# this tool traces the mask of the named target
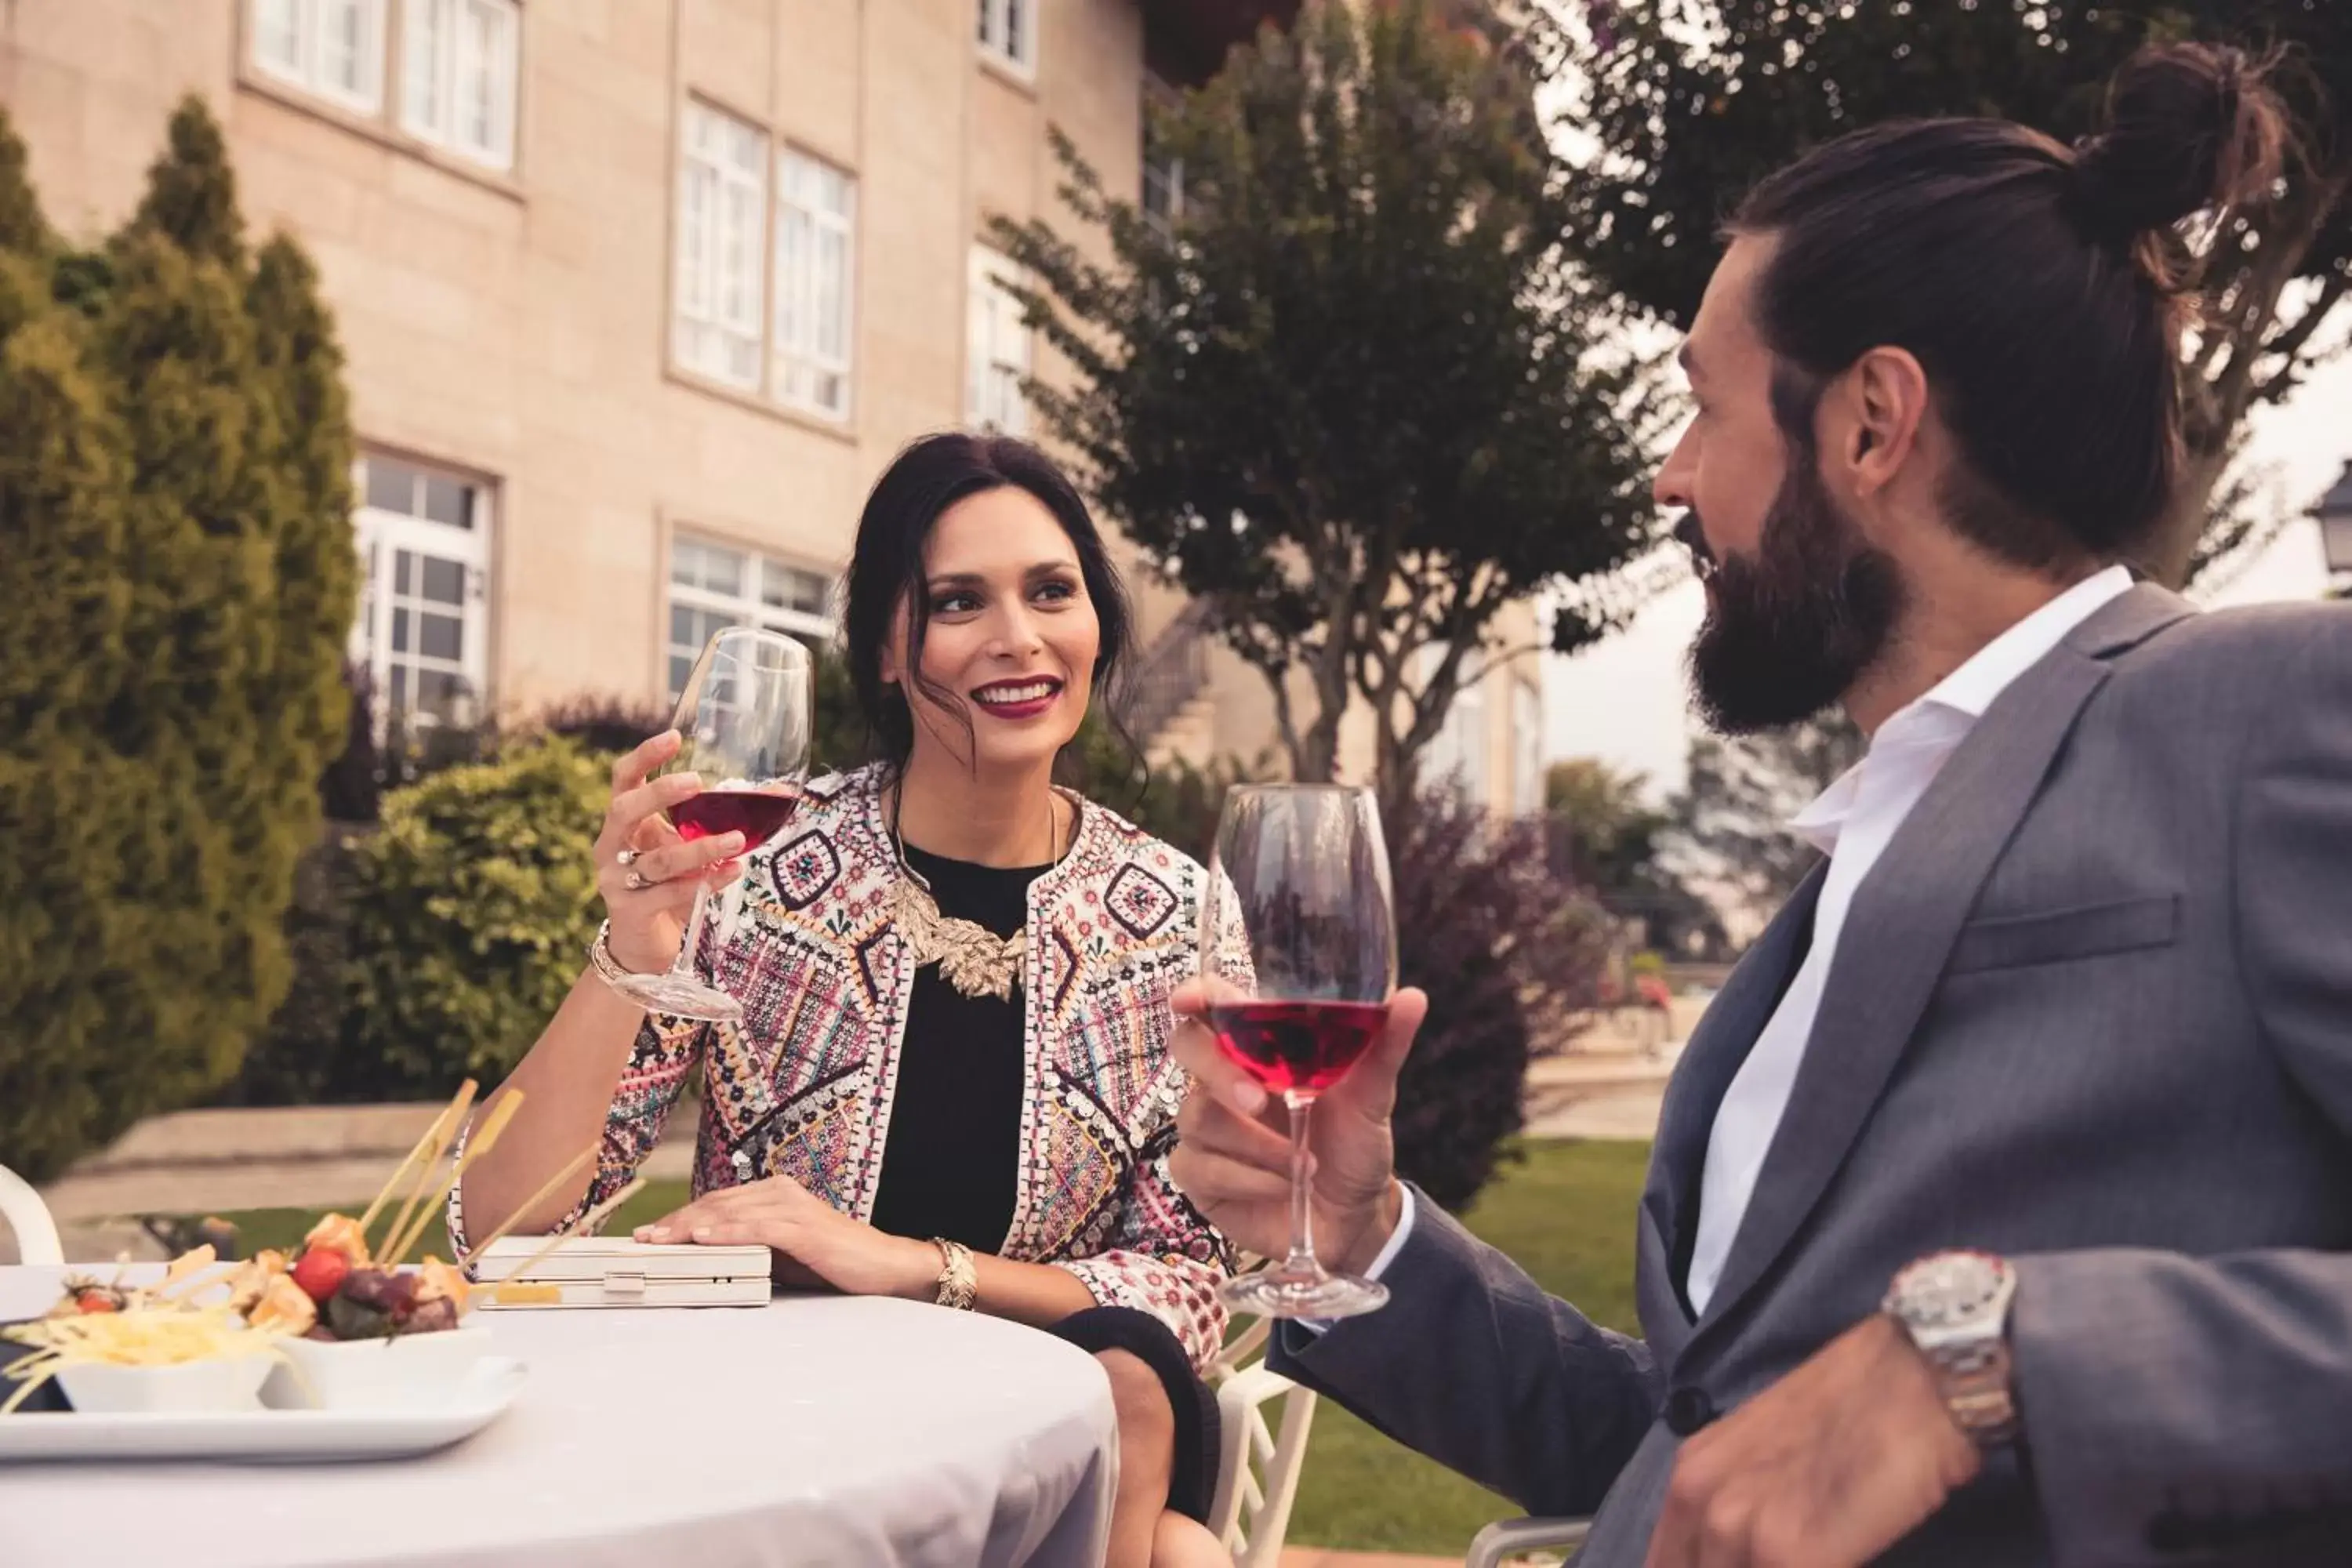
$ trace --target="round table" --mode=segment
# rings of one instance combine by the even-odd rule
[[[987,1317],[893,1300],[782,1297],[764,1309],[509,1310],[484,1314],[499,1352],[527,1363],[528,1379],[511,1408],[477,1436],[427,1458],[385,1463],[296,1467],[165,1463],[0,1464],[0,1563],[10,1568],[86,1568],[93,1562],[167,1562],[174,1568],[639,1568],[676,1563],[711,1568],[1010,1564],[1093,1565],[1103,1556],[1115,1480],[1115,1419],[1107,1379],[1090,1355],[1045,1333]],[[0,1320],[37,1315],[56,1300],[63,1269],[0,1267]]]

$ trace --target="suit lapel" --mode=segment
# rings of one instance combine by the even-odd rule
[[[1732,971],[1722,990],[1709,1005],[1680,1056],[1664,1096],[1643,1201],[1658,1227],[1672,1273],[1679,1275],[1686,1227],[1693,1222],[1705,1152],[1718,1107],[1731,1081],[1762,1032],[1803,955],[1826,869],[1826,861],[1816,865]],[[1673,1296],[1682,1300],[1683,1279],[1670,1279]]]
[[[1785,1249],[1841,1167],[1907,1046],[1981,886],[2030,805],[2084,704],[2105,678],[2105,667],[2079,651],[2086,643],[2074,637],[2020,678],[1995,702],[1946,765],[1859,888],[1847,915],[1804,1058],[1716,1290],[1694,1336],[1704,1337],[1730,1317]],[[2113,618],[2139,624],[2147,606],[2137,589],[2086,623],[2084,630]]]

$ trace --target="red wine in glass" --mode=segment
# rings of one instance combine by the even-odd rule
[[[1376,803],[1368,790],[1328,784],[1236,786],[1224,801],[1202,902],[1201,974],[1208,997],[1208,1021],[1223,1053],[1287,1105],[1291,1126],[1291,1223],[1289,1253],[1270,1267],[1227,1280],[1219,1294],[1235,1310],[1282,1318],[1332,1319],[1374,1310],[1388,1299],[1380,1283],[1326,1268],[1314,1254],[1310,1178],[1311,1114],[1318,1096],[1341,1084],[1384,1026],[1396,977],[1396,933],[1386,849]]]
[[[1251,1000],[1211,1007],[1210,1021],[1223,1052],[1274,1094],[1318,1093],[1342,1079],[1377,1036],[1387,1016],[1384,1003]]]
[[[800,802],[797,794],[779,790],[722,786],[703,791],[668,807],[668,816],[681,838],[689,842],[730,832],[742,832],[747,851],[762,844],[787,825]]]
[[[784,633],[731,626],[717,632],[704,649],[678,700],[672,722],[681,742],[656,776],[691,772],[700,779],[724,781],[669,807],[669,825],[684,840],[733,831],[743,831],[748,850],[783,827],[798,803],[798,789],[806,773],[813,709],[813,666],[806,647]],[[698,967],[710,900],[709,881],[698,879],[679,951],[667,971],[613,976],[612,989],[656,1013],[693,1019],[731,1021],[744,1016],[740,1000],[708,982]]]

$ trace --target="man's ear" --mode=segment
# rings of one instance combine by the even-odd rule
[[[1824,399],[1824,413],[1835,427],[1823,432],[1823,449],[1831,463],[1844,469],[1845,488],[1856,496],[1868,497],[1887,486],[1909,460],[1928,407],[1928,383],[1923,367],[1906,349],[1882,347],[1867,351],[1839,379],[1830,397]]]

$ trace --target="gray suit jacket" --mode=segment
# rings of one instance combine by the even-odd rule
[[[1642,1563],[1680,1438],[1755,1394],[1875,1309],[1893,1273],[1922,1252],[1972,1246],[2011,1257],[2021,1280],[2011,1322],[2025,1440],[1884,1560],[1897,1564],[2352,1563],[2352,611],[2310,605],[2208,615],[2143,585],[2105,607],[2001,695],[1946,766],[1857,893],[1795,1089],[1709,1309],[1695,1321],[1682,1296],[1704,1151],[1717,1103],[1804,951],[1818,870],[1738,967],[1689,1043],[1668,1092],[1636,1226],[1641,1341],[1600,1330],[1429,1204],[1387,1275],[1391,1305],[1313,1339],[1291,1330],[1276,1363],[1403,1441],[1543,1514],[1600,1513],[1581,1563],[1632,1568]]]

